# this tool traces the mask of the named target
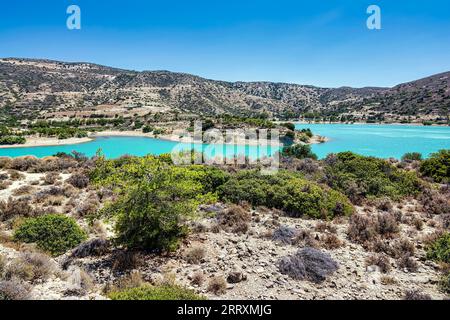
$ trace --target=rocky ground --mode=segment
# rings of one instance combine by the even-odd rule
[[[248,214],[247,218],[235,225],[222,225],[217,215],[228,209],[224,204],[202,207],[200,218],[190,227],[193,231],[183,242],[176,253],[162,255],[140,252],[126,252],[110,247],[105,239],[111,236],[110,227],[103,222],[96,221],[93,225],[88,225],[82,215],[85,211],[95,210],[100,204],[98,193],[90,188],[73,188],[67,181],[71,174],[67,172],[59,175],[52,185],[69,191],[58,199],[36,200],[36,194],[51,187],[45,181],[46,175],[38,173],[21,173],[22,177],[12,182],[0,192],[0,199],[18,198],[22,187],[31,185],[33,190],[28,201],[37,204],[42,209],[65,213],[77,218],[90,235],[89,241],[99,241],[102,251],[95,254],[74,252],[55,258],[40,258],[46,266],[45,276],[29,281],[31,299],[105,299],[105,290],[125,278],[143,279],[154,284],[170,281],[192,289],[210,299],[403,299],[407,291],[417,291],[436,299],[444,299],[445,295],[438,290],[439,267],[434,263],[425,259],[424,240],[441,228],[440,216],[427,216],[417,201],[411,199],[395,204],[389,209],[368,205],[355,208],[359,214],[370,217],[395,212],[399,230],[385,241],[392,245],[404,241],[412,243],[415,249],[412,259],[416,266],[412,271],[400,266],[399,260],[387,255],[387,266],[374,265],[370,260],[375,250],[368,250],[367,246],[350,241],[348,234],[349,218],[338,218],[331,222],[310,219],[285,217],[280,211],[263,208],[239,208]],[[304,247],[312,247],[329,254],[338,266],[337,271],[329,275],[323,282],[317,283],[306,280],[297,280],[280,272],[279,263],[282,258],[291,255]],[[0,225],[0,254],[8,265],[28,253],[38,254],[32,246],[11,242],[12,226],[5,223]],[[81,244],[86,248],[90,245]]]

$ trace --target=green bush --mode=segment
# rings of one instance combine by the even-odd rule
[[[358,155],[351,152],[344,152],[330,155],[325,159],[326,166],[325,171],[327,184],[331,187],[344,193],[354,202],[358,202],[361,198],[370,197],[381,197],[386,196],[394,199],[398,199],[404,196],[413,195],[417,194],[421,188],[421,183],[417,176],[414,172],[407,172],[393,166],[385,160],[372,157],[367,157]]]
[[[282,151],[282,155],[286,157],[294,157],[300,159],[309,158],[313,159],[317,159],[317,155],[312,152],[311,149],[310,145],[302,144],[296,144],[289,146],[285,146]]]
[[[435,182],[442,183],[450,183],[450,150],[440,150],[440,151],[431,155],[430,158],[423,161],[420,167],[420,173],[424,176],[432,178]]]
[[[205,298],[201,296],[196,294],[191,290],[186,289],[178,286],[173,285],[153,286],[147,285],[143,285],[138,287],[127,289],[119,291],[114,291],[108,294],[108,297],[112,300],[204,300]]]
[[[410,153],[406,153],[402,156],[401,160],[404,161],[421,161],[422,159],[422,154],[417,152],[412,152]]]
[[[19,144],[23,144],[27,141],[26,140],[24,137],[20,136],[1,136],[0,134],[0,145],[10,145]]]
[[[427,249],[427,259],[433,260],[439,262],[450,263],[450,233],[448,232],[439,237],[436,241],[435,241],[428,246]]]
[[[445,293],[450,294],[450,272],[444,274],[440,277],[439,284],[439,288]]]
[[[286,171],[282,171],[275,175],[262,175],[259,171],[253,170],[240,172],[233,176],[223,185],[219,189],[219,194],[222,200],[234,203],[238,203],[245,201],[255,206],[263,206],[272,207],[284,210],[292,216],[297,217],[304,215],[316,218],[326,218],[331,219],[338,215],[348,215],[353,212],[353,208],[346,196],[325,186],[321,186],[313,182],[310,182],[304,179],[298,174]]]
[[[83,230],[79,227],[74,219],[63,215],[55,214],[49,214],[33,218],[28,218],[15,230],[14,237],[15,240],[27,243],[36,243],[38,247],[54,256],[58,256],[75,247],[87,238]]]
[[[166,158],[148,156],[141,158],[132,158],[113,160],[106,160],[101,157],[97,160],[96,168],[91,175],[92,180],[99,185],[113,188],[117,196],[117,200],[104,208],[102,213],[115,219],[116,242],[128,248],[133,248],[162,251],[172,251],[176,249],[180,239],[186,235],[188,231],[184,221],[193,216],[198,205],[204,202],[215,201],[216,197],[205,189],[205,185],[213,189],[224,177],[214,170],[200,167],[191,167],[175,166],[168,163]],[[202,185],[204,178],[207,183]]]

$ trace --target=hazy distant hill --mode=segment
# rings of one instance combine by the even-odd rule
[[[450,72],[445,73],[389,88],[322,88],[305,85],[266,82],[236,83],[210,80],[188,74],[163,71],[135,72],[86,63],[69,63],[45,60],[15,59],[0,59],[0,108],[7,112],[26,118],[34,117],[51,111],[82,110],[99,105],[121,105],[145,107],[149,108],[211,115],[221,113],[243,114],[267,112],[277,116],[287,114],[295,116],[307,112],[318,112],[329,115],[338,115],[344,113],[374,113],[385,112],[402,115],[447,115],[450,107]]]

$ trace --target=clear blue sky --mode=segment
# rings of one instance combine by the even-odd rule
[[[250,81],[261,80],[287,82],[335,87],[340,86],[389,86],[450,70],[450,0],[325,0],[321,1],[281,0],[207,0],[122,0],[15,0],[2,2],[0,8],[0,57],[16,57],[45,58],[68,61],[83,61],[136,70],[167,70],[191,73],[213,79]],[[371,4],[378,4],[382,11],[382,30],[372,32],[366,28],[366,9]],[[66,28],[66,10],[69,4],[78,4],[82,12],[82,30],[70,31]]]

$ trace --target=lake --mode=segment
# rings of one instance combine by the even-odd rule
[[[389,158],[391,157],[399,159],[407,152],[418,152],[427,157],[432,153],[442,149],[450,149],[450,127],[399,125],[339,124],[296,124],[296,129],[310,128],[314,134],[328,137],[331,141],[321,144],[313,145],[312,150],[321,158],[325,157],[327,154],[345,151],[352,151],[359,154],[384,158]]]
[[[356,153],[384,158],[394,157],[399,159],[405,152],[419,152],[426,156],[441,149],[450,149],[450,127],[409,126],[405,125],[381,125],[355,124],[351,125],[339,124],[297,124],[296,129],[310,128],[316,134],[328,137],[330,141],[325,143],[312,146],[313,151],[321,158],[332,152],[352,151]],[[140,156],[151,154],[157,155],[170,152],[179,143],[171,141],[142,137],[120,137],[98,137],[93,141],[81,144],[54,146],[15,148],[0,149],[0,156],[9,156],[14,157],[28,155],[34,155],[39,157],[51,156],[59,152],[69,153],[75,150],[92,157],[100,148],[107,158],[116,158],[126,154]],[[229,157],[235,154],[244,154],[252,158],[270,155],[273,150],[252,146],[228,148],[223,153]],[[190,144],[179,144],[180,149],[189,150],[193,146],[195,150],[199,151],[203,149],[208,156],[215,156],[214,149],[209,149],[208,145]]]
[[[195,149],[197,151],[202,151],[209,157],[214,157],[218,155],[224,155],[231,158],[235,155],[245,155],[253,159],[264,157],[272,154],[272,148],[268,147],[246,146],[227,146],[222,149],[206,144],[198,144],[182,143],[166,140],[143,137],[136,137],[112,136],[110,137],[98,137],[94,140],[89,142],[79,144],[52,146],[28,147],[10,148],[0,149],[0,156],[19,157],[17,156],[33,155],[40,158],[54,155],[59,152],[71,153],[74,150],[90,157],[95,155],[97,150],[101,149],[103,154],[108,158],[117,158],[123,155],[128,155],[143,156],[149,154],[158,155],[171,152],[176,146],[179,151]],[[275,152],[279,148],[274,148]]]

